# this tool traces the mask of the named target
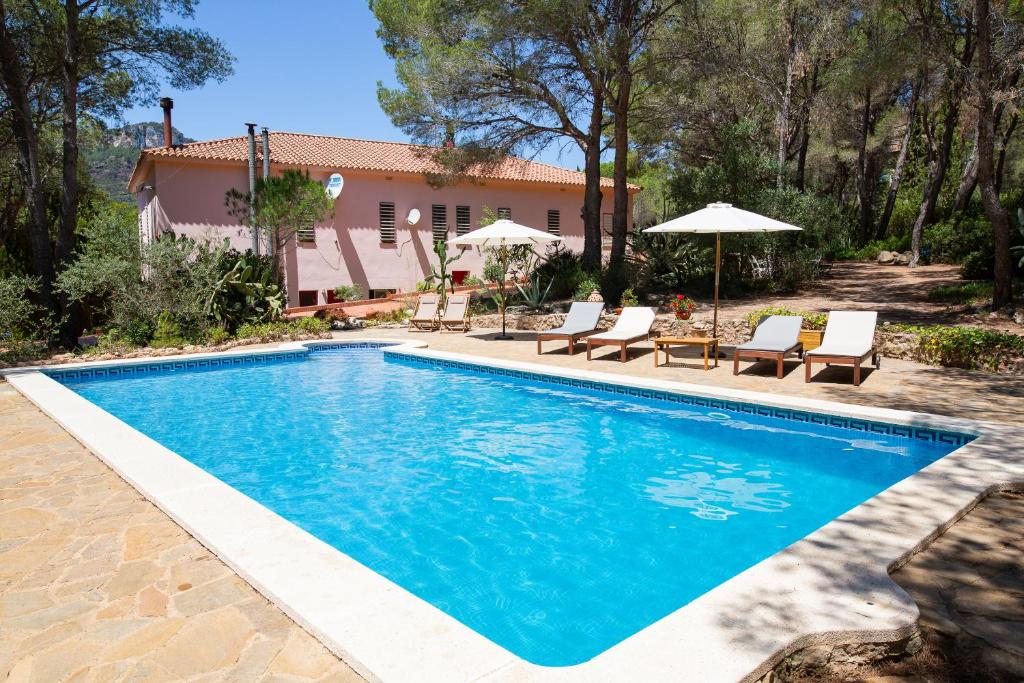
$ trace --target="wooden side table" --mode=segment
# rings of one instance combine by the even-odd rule
[[[679,337],[667,336],[654,339],[654,361],[655,367],[659,367],[658,356],[659,349],[663,349],[666,355],[665,363],[669,363],[669,351],[670,347],[675,345],[682,346],[699,346],[703,347],[704,368],[706,372],[709,368],[709,352],[713,347],[714,353],[714,367],[718,367],[719,349],[719,339],[711,337]]]

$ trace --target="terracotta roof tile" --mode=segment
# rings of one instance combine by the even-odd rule
[[[280,164],[326,168],[369,170],[373,171],[425,173],[438,171],[438,167],[429,154],[434,148],[411,144],[282,132],[270,132],[271,162]],[[489,179],[571,185],[584,185],[584,173],[516,157],[507,157],[495,164],[490,164],[468,174],[473,177]],[[247,139],[243,136],[190,143],[168,148],[151,148],[142,151],[139,162],[147,158],[170,158],[245,162],[247,158]],[[612,179],[602,178],[602,187],[613,187]],[[257,138],[257,158],[261,157]],[[630,189],[637,190],[638,186],[630,185]]]

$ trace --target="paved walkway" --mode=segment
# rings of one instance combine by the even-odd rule
[[[171,520],[8,385],[0,383],[0,678],[14,682],[223,680],[244,681],[362,681],[360,677],[247,584]]]

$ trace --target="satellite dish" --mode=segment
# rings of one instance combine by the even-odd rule
[[[414,225],[418,223],[420,219],[421,215],[420,211],[414,208],[409,211],[406,221],[410,225]]]
[[[329,178],[327,183],[326,190],[327,195],[333,200],[337,199],[340,195],[342,191],[344,183],[344,180],[341,174],[337,173],[333,173]]]

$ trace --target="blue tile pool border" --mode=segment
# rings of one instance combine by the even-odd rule
[[[345,350],[364,349],[378,349],[396,344],[380,342],[356,342],[334,343],[325,342],[306,345],[304,349],[232,355],[158,360],[152,361],[78,368],[74,367],[45,370],[46,374],[58,382],[65,383],[78,380],[120,376],[134,376],[175,372],[217,369],[257,364],[266,364],[287,361],[304,360],[312,352],[320,353]]]
[[[735,413],[761,416],[864,433],[935,442],[958,447],[975,440],[975,435],[910,425],[902,425],[731,400],[688,395],[671,391],[632,387],[628,385],[567,377],[563,376],[397,352],[387,353],[390,359],[417,365],[455,369],[623,396],[628,396]],[[302,349],[181,359],[170,359],[148,362],[90,367],[46,370],[45,374],[62,383],[109,377],[127,377],[174,372],[211,370],[240,366],[304,360],[312,353],[324,353],[359,350],[374,350],[398,346],[399,342],[325,342],[308,343]]]
[[[683,405],[782,419],[801,423],[831,427],[864,433],[935,442],[959,447],[976,439],[975,435],[910,425],[893,424],[875,421],[737,401],[696,396],[670,391],[633,387],[621,384],[574,378],[562,376],[403,353],[399,351],[388,354],[389,358],[409,363],[455,369],[619,395],[650,399]]]

